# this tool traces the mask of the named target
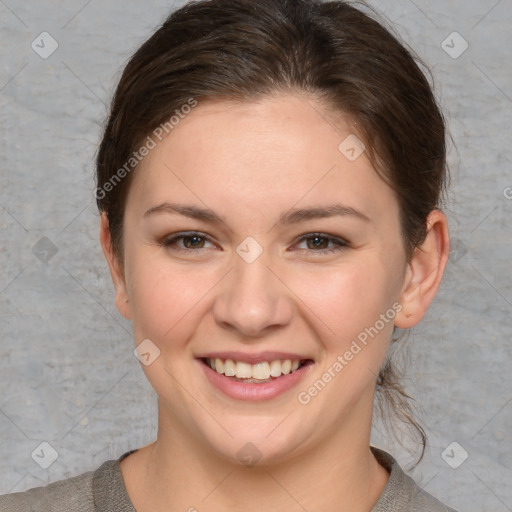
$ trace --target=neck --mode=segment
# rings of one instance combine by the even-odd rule
[[[138,512],[199,511],[206,509],[215,512],[244,509],[249,512],[289,510],[293,507],[308,510],[336,510],[342,512],[369,512],[382,492],[389,476],[386,470],[379,465],[369,448],[370,428],[361,432],[361,417],[356,425],[350,425],[350,418],[342,427],[322,438],[322,442],[318,443],[289,460],[275,464],[244,466],[222,458],[200,442],[186,427],[160,405],[159,410],[159,425],[157,441],[141,449],[122,462],[122,470],[128,492]],[[371,425],[371,409],[370,418],[366,424]]]

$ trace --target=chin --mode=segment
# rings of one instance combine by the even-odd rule
[[[297,455],[304,450],[309,436],[301,436],[299,432],[292,432],[289,424],[287,428],[278,427],[281,431],[275,428],[283,418],[277,421],[273,417],[271,421],[265,421],[264,426],[260,424],[262,433],[254,433],[254,425],[250,431],[243,428],[243,421],[239,422],[239,428],[230,430],[231,437],[224,432],[217,438],[212,437],[211,429],[205,432],[205,444],[209,446],[214,454],[232,464],[251,468],[253,467],[274,466],[285,462]],[[254,419],[248,419],[254,423]],[[252,429],[254,434],[249,433]]]

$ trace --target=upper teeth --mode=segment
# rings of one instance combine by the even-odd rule
[[[228,359],[224,361],[218,358],[214,359],[207,359],[208,365],[218,373],[239,378],[251,378],[263,380],[271,377],[278,377],[282,374],[288,374],[298,369],[300,365],[300,360],[283,360],[285,361],[276,360],[269,362],[262,362],[255,364],[251,364],[243,362],[238,362]]]

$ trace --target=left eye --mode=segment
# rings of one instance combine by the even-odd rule
[[[348,243],[344,240],[320,233],[312,233],[303,236],[300,238],[299,243],[306,242],[308,249],[313,249],[313,252],[322,253],[334,252],[342,250],[347,247],[348,247]],[[334,247],[329,248],[325,246],[330,243],[334,244]]]

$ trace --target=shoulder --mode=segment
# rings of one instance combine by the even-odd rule
[[[55,482],[43,487],[36,487],[23,492],[8,494],[0,496],[0,512],[95,512],[101,510],[135,512],[126,492],[120,469],[120,461],[131,452],[122,455],[119,459],[106,461],[97,470],[87,472],[75,477]]]
[[[55,482],[43,487],[36,487],[23,492],[19,492],[0,496],[0,510],[3,512],[62,512],[66,511],[87,512],[95,512],[93,492],[93,482],[94,470],[81,475],[68,479]]]
[[[388,482],[383,492],[371,512],[456,512],[455,510],[445,505],[417,485],[412,478],[405,474],[395,459],[389,453],[371,446],[371,449],[379,463],[389,471],[390,475]]]

